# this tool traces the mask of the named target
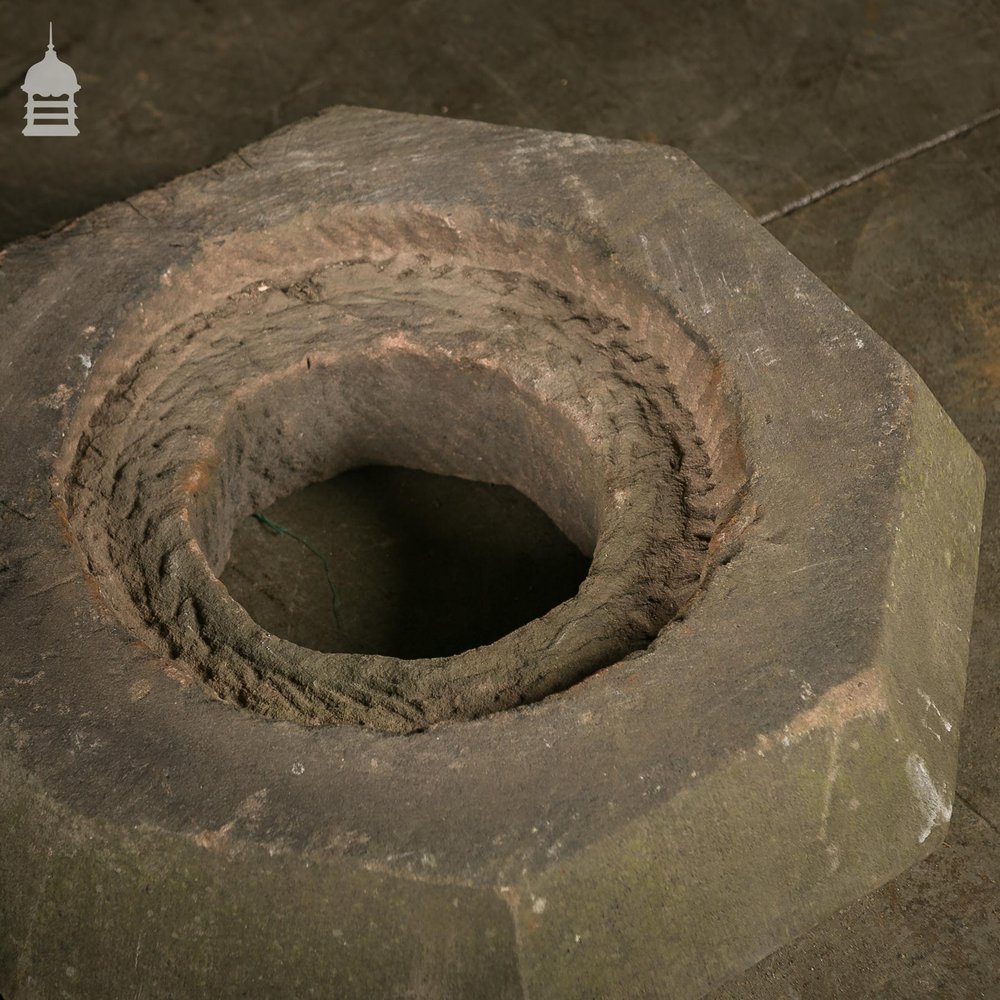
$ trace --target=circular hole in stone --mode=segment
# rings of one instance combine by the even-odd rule
[[[229,558],[220,578],[234,597],[264,629],[299,645],[328,652],[374,653],[406,659],[445,656],[489,644],[573,596],[586,576],[591,561],[538,506],[514,488],[394,466],[368,466],[301,489],[236,524]]]
[[[710,544],[718,517],[730,518],[744,472],[733,424],[714,366],[656,304],[613,283],[604,298],[623,319],[541,279],[506,269],[434,267],[432,257],[404,255],[390,265],[359,259],[336,263],[287,288],[262,280],[229,297],[213,311],[166,328],[140,353],[123,337],[92,377],[90,398],[63,458],[66,517],[104,600],[150,648],[196,672],[216,695],[262,715],[314,724],[360,724],[390,732],[411,732],[444,721],[471,719],[546,698],[645,647],[698,596],[710,573]],[[421,578],[418,565],[391,615],[376,603],[362,610],[385,631],[351,636],[345,649],[316,635],[284,634],[246,595],[229,591],[239,565],[265,563],[263,556],[242,555],[242,535],[255,512],[315,543],[314,532],[289,524],[280,505],[304,492],[379,475],[461,481],[454,488],[515,498],[576,547],[577,568],[565,590],[501,621],[491,600],[471,596],[477,586],[524,598],[526,572],[484,582],[488,562],[465,542],[452,505],[442,504],[440,522],[465,563],[456,570],[452,596],[462,593],[465,611],[433,645],[413,646],[412,619],[427,616],[407,594]],[[573,254],[570,285],[600,291],[602,281],[582,278],[587,255]],[[496,546],[504,534],[480,503],[486,543]],[[448,600],[438,600],[439,624],[447,624]],[[257,521],[257,540],[277,530]],[[425,585],[418,596],[429,606],[434,590]]]

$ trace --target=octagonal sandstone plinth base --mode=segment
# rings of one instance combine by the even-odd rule
[[[5,997],[493,998],[695,997],[922,857],[941,840],[951,811],[983,488],[982,466],[913,370],[681,153],[665,148],[340,107],[284,130],[218,165],[8,248],[0,272],[0,527],[0,989]],[[266,633],[219,583],[236,521],[305,484],[375,462],[513,485],[534,500],[594,561],[574,598],[490,645],[434,660],[318,652]]]

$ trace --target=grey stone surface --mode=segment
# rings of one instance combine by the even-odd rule
[[[718,993],[727,1000],[769,1000],[776,998],[993,997],[1000,979],[996,942],[1000,939],[1000,748],[997,707],[1000,698],[1000,498],[994,483],[1000,462],[1000,272],[998,268],[1000,126],[992,124],[775,223],[771,230],[922,372],[934,393],[987,465],[988,482],[960,752],[957,809],[942,849],[878,892],[837,914]]]
[[[144,983],[144,996],[174,995],[193,985],[301,997],[310,988],[360,996],[393,990],[419,995],[696,995],[939,844],[950,809],[982,490],[980,464],[918,377],[871,330],[681,155],[666,149],[336,109],[221,165],[7,251],[0,294],[17,373],[6,382],[2,492],[16,510],[4,555],[4,687],[7,927],[0,968],[27,996],[56,974],[55,956],[77,997]],[[160,336],[261,284],[281,288],[381,232],[427,256],[539,276],[570,299],[583,294],[623,324],[617,335],[631,354],[661,364],[719,472],[733,462],[732,425],[752,477],[737,506],[719,503],[704,584],[695,602],[648,647],[555,697],[470,722],[447,723],[404,738],[353,727],[308,727],[267,720],[209,697],[180,659],[170,664],[123,613],[111,579],[80,567],[77,530],[56,516],[97,406]],[[172,940],[170,951],[144,952],[141,940],[186,906],[203,917],[195,933]],[[40,344],[59,345],[52,364],[27,363]],[[81,923],[101,929],[92,939],[62,932]],[[269,917],[294,910],[310,929]],[[51,829],[44,852],[25,831]]]
[[[0,54],[0,121],[13,142],[0,144],[0,219],[7,239],[208,162],[279,123],[343,100],[484,118],[610,134],[694,143],[703,166],[726,159],[733,132],[743,130],[744,157],[725,178],[727,190],[767,213],[783,204],[772,187],[777,174],[798,170],[803,193],[842,180],[882,156],[903,156],[915,141],[957,128],[995,101],[996,4],[814,4],[769,16],[761,4],[669,5],[620,9],[597,31],[579,4],[480,9],[471,22],[456,5],[425,0],[394,9],[390,24],[362,5],[246,3],[127,5],[58,2],[44,11],[0,2],[6,38]],[[836,980],[867,964],[874,983],[896,979],[916,997],[987,995],[997,979],[996,930],[982,915],[997,912],[996,835],[985,833],[958,855],[964,864],[939,864],[940,852],[912,872],[933,872],[927,881],[892,883],[882,905],[847,909],[780,956],[791,986],[771,983],[764,995],[839,998]],[[996,258],[995,229],[989,225],[991,160],[969,159],[950,170],[947,185],[909,202],[895,226],[883,223],[885,256],[908,260],[917,279],[888,290],[877,267],[856,268],[839,292],[863,314],[861,298],[879,297],[878,327],[919,369],[943,401],[955,405],[937,381],[945,374],[968,399],[970,413],[980,398],[989,406],[980,365],[957,365],[965,350],[960,328],[976,323],[987,341],[997,321],[976,303],[990,299],[989,263]],[[51,17],[65,27],[70,61],[83,68],[87,99],[99,102],[73,148],[20,140],[23,106],[16,91]],[[998,697],[988,682],[999,648],[977,633],[990,618],[978,610],[963,739],[985,756],[975,771],[963,766],[970,795],[977,780],[991,782]],[[847,234],[856,231],[849,203],[838,199],[814,240],[838,243],[842,211]],[[917,235],[949,249],[956,271],[921,269]],[[943,291],[962,326],[952,326],[948,315],[927,334],[919,320],[921,303],[930,315]],[[987,531],[984,540],[978,607],[996,590]],[[518,55],[541,60],[547,70],[512,91]],[[962,424],[988,462],[996,432],[985,426],[978,438]],[[774,146],[774,122],[782,118],[803,124]],[[675,115],[688,115],[697,134],[674,135],[670,124]],[[647,52],[646,71],[622,80],[640,47]],[[918,185],[935,160],[921,155],[909,164]],[[866,122],[885,111],[890,130],[872,132]],[[942,987],[935,966],[964,974]],[[802,54],[777,72],[768,72],[782,54]],[[927,280],[937,273],[952,275],[947,289]],[[769,114],[757,114],[756,94],[771,101]],[[867,87],[840,89],[845,73]],[[801,252],[822,276],[823,259]],[[806,174],[798,165],[812,158],[818,172]],[[554,28],[544,33],[532,28],[540,17]],[[4,508],[3,525],[19,516]],[[450,32],[449,53],[437,43]],[[953,222],[977,217],[978,227]],[[755,71],[761,87],[747,90]],[[882,175],[865,187],[878,192]],[[744,30],[759,16],[760,31]]]

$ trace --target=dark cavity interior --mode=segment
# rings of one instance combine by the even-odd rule
[[[213,487],[191,498],[191,526],[214,572],[260,626],[298,645],[327,652],[375,653],[408,659],[443,656],[491,643],[573,596],[586,576],[597,542],[604,503],[590,452],[570,423],[493,371],[391,351],[382,357],[353,356],[329,365],[315,364],[260,387],[229,413],[218,439],[220,461]]]
[[[590,561],[536,504],[513,488],[398,467],[372,466],[351,471],[301,489],[238,523],[233,534],[230,558],[221,577],[232,595],[264,629],[300,645],[328,652],[376,653],[407,659],[450,655],[492,642],[573,596],[587,573]]]

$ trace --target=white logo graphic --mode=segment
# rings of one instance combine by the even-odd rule
[[[22,134],[33,136],[74,136],[80,134],[76,124],[76,111],[74,95],[81,89],[73,69],[57,57],[52,40],[52,26],[50,21],[48,47],[43,59],[29,68],[21,89],[28,94],[26,105],[26,124]]]

